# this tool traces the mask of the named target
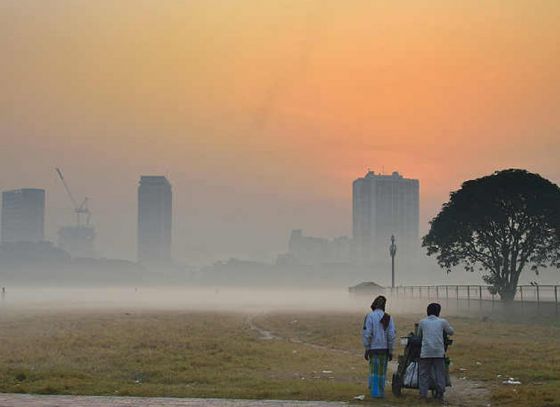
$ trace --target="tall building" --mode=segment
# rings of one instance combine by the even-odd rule
[[[1,231],[2,243],[11,242],[38,242],[44,240],[45,195],[45,190],[41,189],[18,189],[2,192],[2,208]]]
[[[374,261],[380,256],[388,256],[388,249],[391,235],[394,235],[400,252],[412,252],[418,250],[419,244],[419,181],[415,179],[408,179],[395,172],[390,175],[379,175],[370,171],[362,178],[356,179],[353,184],[353,236],[357,257],[364,262]]]
[[[141,176],[138,191],[138,261],[147,264],[162,264],[169,263],[171,259],[171,239],[172,217],[172,191],[171,186],[165,176]]]

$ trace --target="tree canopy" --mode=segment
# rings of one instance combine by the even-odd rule
[[[492,291],[499,294],[504,301],[513,300],[521,272],[528,266],[538,274],[540,268],[550,266],[560,268],[560,188],[540,175],[519,169],[506,169],[481,178],[464,182],[459,190],[451,193],[449,202],[444,204],[441,211],[430,223],[429,233],[423,238],[423,246],[427,248],[427,255],[436,255],[438,264],[449,272],[454,267],[462,264],[467,271],[478,269],[484,272],[483,279],[489,284]]]

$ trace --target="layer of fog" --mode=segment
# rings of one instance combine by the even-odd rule
[[[79,312],[208,312],[253,314],[278,312],[295,314],[311,312],[324,314],[339,313],[365,314],[370,311],[370,306],[376,294],[352,295],[345,289],[319,289],[255,288],[251,289],[230,287],[171,287],[149,288],[143,287],[82,289],[84,288],[44,288],[12,287],[2,295],[0,302],[0,317],[10,315]],[[388,295],[387,313],[396,314],[411,314],[420,318],[424,315],[427,305],[431,302],[438,302],[443,306],[442,314],[449,316],[463,316],[487,319],[510,319],[519,317],[528,318],[538,317],[542,319],[556,316],[557,311],[554,301],[537,302],[530,298],[510,304],[485,299],[480,302],[474,294],[469,301],[465,298],[456,299],[452,289],[448,297],[441,291],[439,298],[433,293],[428,299],[425,290],[421,298],[402,295],[392,297]]]
[[[353,296],[345,289],[273,289],[259,288],[249,289],[225,287],[171,288],[147,288],[143,287],[117,288],[98,288],[94,289],[68,288],[61,289],[51,288],[40,289],[34,288],[18,287],[7,290],[0,303],[0,309],[21,310],[91,310],[126,309],[149,310],[215,311],[230,312],[313,311],[367,312],[374,296],[367,295]]]

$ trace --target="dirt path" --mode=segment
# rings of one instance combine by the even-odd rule
[[[302,402],[296,401],[264,400],[207,399],[150,397],[127,397],[83,396],[61,396],[39,395],[15,394],[0,394],[0,406],[5,407],[113,407],[257,407],[261,406],[266,407],[288,407],[292,406],[309,407],[341,407],[348,405],[345,403],[330,403],[319,401]]]
[[[490,406],[490,391],[484,387],[482,383],[466,379],[465,377],[452,376],[452,387],[447,389],[446,394],[446,399],[449,406],[456,407],[486,407]],[[333,348],[304,341],[298,338],[285,338],[256,324],[254,319],[259,315],[252,315],[247,317],[246,322],[249,328],[257,333],[262,340],[283,340],[295,343],[302,344],[325,351],[355,355],[361,357],[361,352],[354,352],[346,350]],[[390,378],[397,367],[396,360],[389,363]],[[411,389],[406,391],[411,393],[415,391]]]

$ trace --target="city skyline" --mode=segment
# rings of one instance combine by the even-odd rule
[[[560,53],[558,48],[560,3],[553,1],[517,1],[481,5],[467,1],[446,2],[431,0],[419,3],[349,1],[345,2],[307,1],[263,2],[244,0],[152,4],[125,0],[121,2],[25,2],[5,0],[1,9],[0,42],[2,90],[0,97],[0,139],[3,149],[0,164],[0,188],[39,187],[48,189],[46,232],[53,240],[57,229],[74,221],[67,199],[52,170],[57,166],[72,174],[74,194],[90,197],[97,232],[97,249],[109,257],[136,258],[135,225],[136,186],[138,174],[162,174],[173,180],[175,191],[174,246],[182,249],[175,258],[204,263],[233,256],[272,260],[292,229],[302,229],[313,236],[351,235],[351,180],[369,169],[390,174],[393,170],[421,180],[420,235],[426,232],[428,222],[461,182],[507,168],[525,168],[560,184],[558,117],[560,113]]]
[[[139,263],[163,264],[171,262],[172,234],[173,213],[172,208],[172,187],[166,176],[156,175],[140,175],[137,194],[137,246],[136,257]],[[12,225],[9,231],[10,237],[6,241],[20,242],[33,241],[55,241],[44,234],[45,214],[47,210],[45,202],[46,190],[42,189],[21,188],[10,191],[2,191],[2,224]],[[418,180],[411,180],[405,179],[395,170],[391,175],[375,174],[369,170],[364,178],[358,178],[353,181],[354,196],[352,201],[356,201],[355,188],[356,183],[363,180],[376,179],[409,182],[416,186],[413,207],[414,215],[412,221],[415,226],[410,230],[410,220],[407,216],[401,222],[393,218],[399,224],[394,231],[404,232],[402,244],[409,245],[412,237],[418,244]],[[96,257],[93,248],[81,248],[82,242],[74,242],[61,239],[61,233],[71,228],[72,236],[66,236],[66,240],[71,240],[86,232],[95,234],[94,227],[89,225],[91,213],[87,209],[87,224],[81,225],[79,216],[77,226],[64,226],[58,232],[58,246],[68,251],[70,255],[81,257]],[[34,237],[30,238],[16,239],[11,236],[24,236],[26,231],[14,230],[13,224],[21,222],[21,203],[37,200],[36,194],[40,192],[38,207],[41,213],[39,225],[36,220],[34,215],[30,222],[41,232],[33,231],[34,235],[40,232],[41,238]],[[328,237],[318,238],[308,237],[312,239],[337,242],[341,239],[348,241],[343,246],[351,242],[348,236]],[[379,246],[384,244],[389,232],[384,229],[382,236],[378,236],[375,243]],[[353,228],[361,222],[353,212]],[[291,230],[292,239],[295,231],[301,235],[302,230]],[[348,253],[341,255],[349,260],[352,254]],[[352,239],[360,240],[354,230]],[[64,247],[69,244],[75,243],[76,247]]]
[[[349,235],[303,236],[302,229],[291,229],[288,247],[290,253],[296,256],[311,256],[309,262],[321,262],[321,256],[325,256],[325,261],[330,262],[369,263],[383,259],[391,235],[396,235],[399,248],[413,259],[419,253],[420,243],[418,212],[421,204],[419,198],[420,180],[405,178],[397,171],[393,171],[390,175],[369,170],[364,176],[352,180],[352,208],[351,219],[353,230]],[[137,190],[136,215],[137,223],[135,260],[146,265],[171,265],[175,259],[180,262],[190,263],[188,258],[175,258],[172,254],[173,195],[171,184],[165,175],[141,175]],[[12,226],[10,231],[13,235],[13,225],[20,223],[22,208],[29,212],[30,222],[36,230],[34,234],[40,233],[43,238],[17,239],[10,238],[5,241],[48,241],[55,242],[50,236],[45,236],[44,224],[48,217],[48,210],[45,203],[46,189],[19,188],[15,190],[2,191],[2,240],[5,240],[5,223]],[[32,211],[22,207],[21,202],[37,201],[37,193],[39,193],[39,204],[32,205]],[[273,254],[275,259],[284,256],[283,248],[277,247]],[[59,238],[58,246],[68,251],[74,257],[73,251],[63,245]],[[90,253],[95,256],[106,257],[104,253],[96,253],[90,252],[84,256],[88,258]],[[37,207],[40,213],[40,229],[36,220]],[[242,252],[238,257],[251,259]],[[368,251],[370,257],[363,257],[364,250]],[[176,252],[181,252],[182,247],[175,247]],[[198,230],[192,230],[193,235],[197,235]],[[78,258],[82,255],[77,250]]]

